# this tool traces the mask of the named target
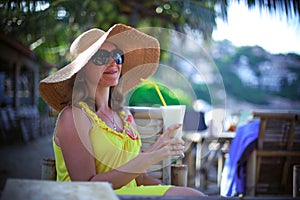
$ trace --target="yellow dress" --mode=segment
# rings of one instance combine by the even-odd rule
[[[84,103],[80,102],[79,104],[82,109],[92,121],[92,128],[90,132],[90,140],[91,140],[94,153],[96,170],[97,174],[109,171],[118,167],[124,164],[138,155],[141,145],[141,140],[138,133],[131,125],[132,119],[132,115],[126,115],[124,111],[118,113],[124,122],[124,128],[122,132],[118,132],[112,129],[103,121]],[[171,186],[167,185],[143,186],[137,186],[135,179],[134,178],[131,182],[119,189],[115,190],[115,193],[119,195],[153,195],[162,196]],[[53,145],[56,163],[57,177],[57,181],[71,181],[71,180],[66,167],[61,149],[53,140]]]

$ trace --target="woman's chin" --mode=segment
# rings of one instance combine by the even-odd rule
[[[100,81],[100,85],[104,87],[112,87],[117,85],[118,83],[118,79],[113,79],[109,80],[105,79],[107,80],[102,80]]]

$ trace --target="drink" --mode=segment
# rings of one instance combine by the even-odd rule
[[[164,130],[165,130],[172,125],[177,124],[183,124],[183,122],[186,106],[184,105],[171,105],[169,106],[162,106],[160,107],[161,109],[164,125]],[[176,137],[181,138],[182,136],[182,127],[181,127],[174,132],[174,137]]]
[[[168,106],[162,106],[160,107],[161,109],[164,125],[164,130],[165,130],[172,125],[177,124],[183,124],[184,117],[186,106],[184,105],[170,105]],[[173,137],[180,138],[182,137],[182,127],[180,127],[180,128],[174,131],[174,133]],[[173,160],[176,160],[180,158],[184,157],[184,154],[183,151],[181,156],[175,156],[171,159]]]

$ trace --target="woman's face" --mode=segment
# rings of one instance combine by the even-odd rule
[[[120,77],[122,64],[118,64],[118,61],[114,60],[112,56],[106,56],[110,54],[108,53],[114,52],[113,57],[116,53],[117,57],[119,54],[117,50],[116,52],[117,47],[113,44],[108,42],[105,42],[98,51],[93,58],[89,60],[89,61],[84,69],[86,80],[88,84],[96,85],[99,87],[108,87],[117,85]],[[102,50],[107,50],[105,51],[100,51]],[[106,59],[103,58],[108,58]],[[105,62],[108,61],[107,63]]]

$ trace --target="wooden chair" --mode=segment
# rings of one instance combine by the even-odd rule
[[[160,108],[150,107],[130,107],[130,110],[134,117],[139,133],[140,133],[143,145],[142,146],[142,151],[146,149],[155,142],[158,137],[163,133],[163,122],[161,113]],[[161,162],[153,165],[148,169],[148,174],[153,177],[161,180],[163,184],[171,184],[171,159],[167,158]]]
[[[260,119],[260,124],[256,150],[252,153],[247,165],[246,194],[247,196],[276,195],[285,195],[292,196],[292,185],[293,165],[300,163],[300,124],[296,114],[290,113],[278,113],[258,112],[254,112],[253,116]]]

